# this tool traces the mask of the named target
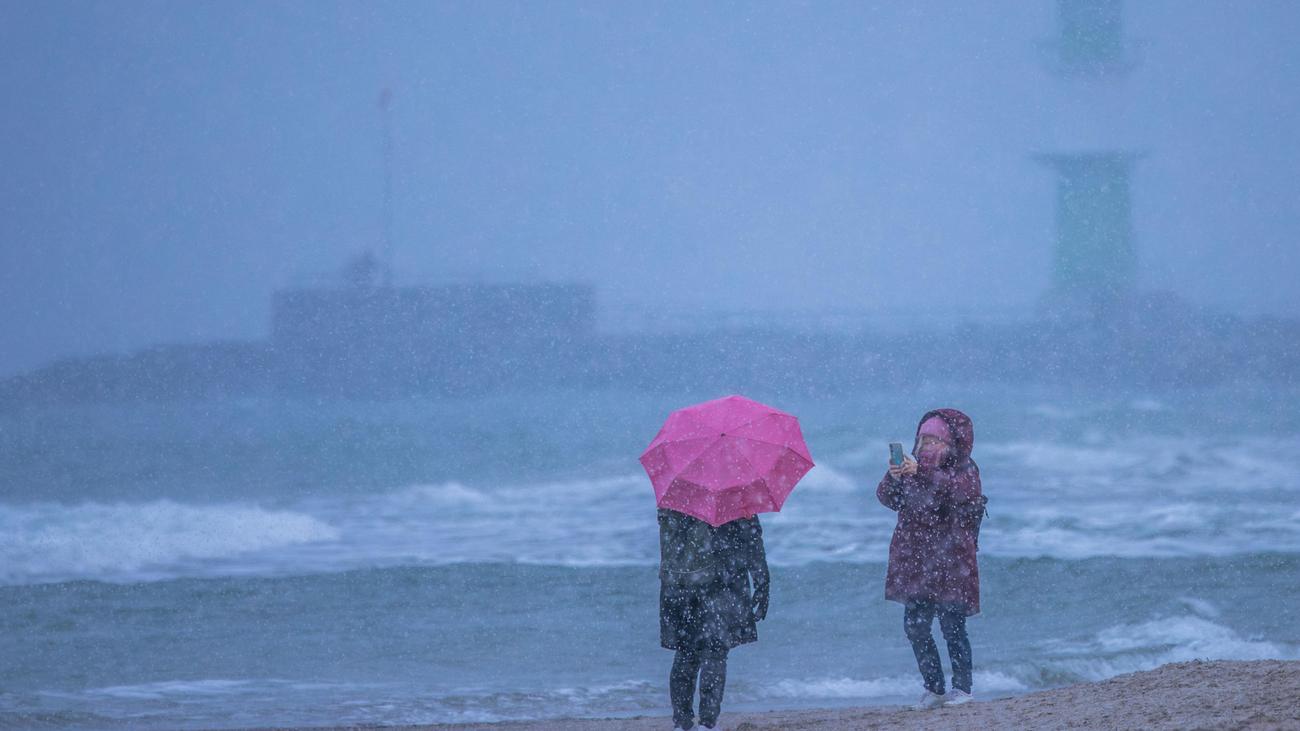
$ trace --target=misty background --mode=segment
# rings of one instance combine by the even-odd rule
[[[882,586],[896,516],[875,498],[892,442],[911,443],[921,413],[953,405],[972,417],[988,513],[980,530],[981,617],[971,623],[981,699],[1097,681],[1194,659],[1300,661],[1300,421],[1299,348],[1300,3],[1071,0],[982,3],[0,2],[0,728],[103,729],[299,728],[663,715],[669,654],[658,651],[659,550],[654,493],[637,458],[673,409],[738,392],[797,416],[815,465],[780,512],[763,515],[773,603],[759,642],[732,657],[727,711],[904,704],[921,692],[912,650]]]
[[[1296,292],[1300,107],[1300,7],[1291,2],[1221,3],[1145,2],[1125,5],[1125,35],[1135,41],[1140,64],[1128,78],[1107,87],[1110,128],[1080,131],[1074,105],[1098,98],[1097,83],[1058,80],[1046,70],[1040,44],[1055,32],[1053,3],[629,4],[575,3],[10,3],[0,4],[0,266],[0,375],[10,375],[62,356],[125,351],[155,343],[266,337],[273,289],[334,274],[352,254],[380,246],[383,198],[380,89],[393,90],[395,267],[398,283],[475,279],[570,280],[595,284],[603,325],[616,328],[639,312],[846,311],[883,319],[910,312],[937,319],[1030,311],[1050,276],[1055,176],[1029,155],[1083,140],[1146,151],[1132,182],[1140,285],[1241,314],[1300,314]],[[955,306],[935,288],[963,294]]]

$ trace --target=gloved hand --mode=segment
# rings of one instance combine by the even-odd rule
[[[769,598],[769,584],[763,584],[755,587],[751,605],[751,613],[755,621],[761,621],[765,619],[768,610]]]

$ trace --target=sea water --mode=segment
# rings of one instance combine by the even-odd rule
[[[187,728],[452,722],[667,713],[668,652],[657,647],[657,532],[652,491],[636,459],[671,409],[723,394],[560,391],[452,401],[342,402],[280,399],[23,408],[0,414],[0,728]],[[983,613],[970,621],[977,696],[1015,694],[1193,659],[1300,658],[1300,421],[1297,392],[1257,385],[1154,395],[936,385],[905,393],[786,397],[777,392],[747,394],[798,415],[817,465],[798,486],[781,514],[762,516],[773,579],[771,611],[756,643],[732,652],[726,708],[751,710],[911,701],[921,688],[897,604],[883,600],[884,563],[895,516],[874,499],[892,441],[909,442],[920,413],[935,406],[957,406],[972,415],[989,512],[981,537]]]

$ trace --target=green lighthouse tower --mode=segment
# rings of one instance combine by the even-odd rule
[[[1135,289],[1137,256],[1133,242],[1130,191],[1130,172],[1139,155],[1119,150],[1080,153],[1035,155],[1035,159],[1053,169],[1057,175],[1055,226],[1056,230],[1051,288],[1052,299],[1068,304],[1100,307],[1121,300]]]
[[[1137,255],[1133,239],[1130,178],[1139,153],[1111,148],[1104,132],[1091,138],[1061,140],[1075,151],[1036,154],[1032,157],[1049,168],[1057,175],[1054,254],[1051,284],[1044,304],[1050,313],[1060,316],[1098,316],[1130,297],[1136,287]],[[1069,97],[1082,106],[1068,111],[1066,124],[1107,128],[1117,121],[1109,117],[1104,101],[1135,66],[1133,56],[1122,35],[1122,0],[1057,0],[1058,35],[1043,45],[1046,66],[1068,89]]]

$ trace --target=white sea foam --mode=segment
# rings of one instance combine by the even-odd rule
[[[151,575],[174,575],[179,565],[230,558],[285,547],[335,539],[339,533],[320,519],[294,511],[270,510],[248,505],[188,505],[166,500],[143,503],[86,503],[69,506],[58,504],[0,505],[0,583],[19,583],[76,578],[128,579]]]
[[[224,723],[231,704],[260,711],[266,718],[280,718],[291,709],[294,716],[282,719],[309,726],[324,722],[364,725],[396,725],[630,714],[663,710],[663,681],[644,678],[501,689],[497,687],[437,687],[436,692],[402,683],[333,683],[298,679],[182,679],[39,693],[69,710],[90,709],[113,718],[139,718],[183,708],[187,719],[211,719],[214,726]],[[1045,641],[1026,647],[1028,658],[976,669],[973,688],[980,697],[1013,694],[1083,680],[1095,681],[1189,659],[1298,659],[1300,647],[1248,637],[1203,616],[1215,611],[1209,603],[1190,596],[1186,601],[1197,610],[1194,614],[1153,617],[1146,621],[1116,624],[1077,638]],[[855,703],[894,703],[911,699],[919,690],[919,678],[911,671],[871,677],[823,676],[756,679],[738,676],[728,694],[734,704],[770,707]]]
[[[1300,525],[1278,518],[1291,515],[1300,492],[1300,449],[1278,449],[1276,441],[1257,439],[1218,442],[1206,439],[1143,437],[1121,444],[1102,445],[1020,442],[986,445],[980,453],[993,520],[987,521],[981,548],[995,555],[1053,557],[1223,555],[1253,551],[1300,551]]]
[[[986,556],[1080,558],[1096,556],[1149,557],[1220,555],[1256,551],[1300,550],[1300,526],[1285,519],[1296,512],[1290,500],[1300,492],[1300,479],[1258,454],[1258,444],[1190,458],[1198,448],[1170,440],[1137,445],[1135,453],[1113,448],[1020,443],[990,446],[984,482],[992,501],[980,544]],[[471,489],[462,485],[422,486],[327,510],[331,521],[353,537],[363,525],[349,516],[370,516],[383,522],[366,535],[386,532],[390,553],[436,562],[503,560],[580,566],[648,564],[656,559],[651,492],[643,475],[634,473],[610,478]],[[839,468],[835,460],[824,460],[804,479],[781,514],[764,516],[770,560],[781,565],[823,560],[868,562],[884,560],[895,517],[874,500],[875,474]],[[1270,487],[1238,485],[1242,476],[1267,476]],[[1235,494],[1232,500],[1204,500],[1222,489]]]
[[[919,678],[913,674],[866,679],[840,678],[827,678],[780,681],[767,690],[772,697],[788,699],[827,700],[840,700],[861,699],[868,700],[909,698],[920,691]],[[994,671],[976,671],[973,675],[973,686],[981,692],[994,694],[1024,692],[1031,689],[1024,682],[1006,673]]]
[[[1056,421],[1069,421],[1087,418],[1109,411],[1116,412],[1130,411],[1140,413],[1166,412],[1171,410],[1171,406],[1156,398],[1148,396],[1121,401],[1097,401],[1092,403],[1067,406],[1052,402],[1037,402],[1026,409],[1028,414]]]
[[[1292,659],[1295,655],[1294,648],[1287,648],[1277,643],[1243,637],[1230,628],[1201,617],[1190,615],[1156,619],[1136,624],[1114,626],[1099,632],[1086,646],[1087,650],[1108,653],[1141,652],[1159,652],[1158,664],[1195,659],[1214,660],[1226,659],[1245,660],[1276,658]]]
[[[1222,614],[1218,607],[1206,600],[1195,597],[1185,597],[1179,597],[1180,602],[1192,610],[1196,615],[1210,619],[1218,619]]]
[[[483,687],[442,687],[433,692],[426,688],[414,689],[398,684],[369,686],[359,693],[348,693],[358,686],[330,689],[330,697],[321,700],[317,715],[336,723],[363,725],[407,726],[440,723],[489,723],[559,717],[614,716],[662,708],[662,685],[639,679],[614,682],[554,687],[522,687],[511,690]]]
[[[169,698],[196,696],[226,696],[244,693],[257,686],[253,681],[245,680],[215,679],[200,679],[198,680],[172,680],[132,685],[110,686],[87,689],[81,694],[90,697],[141,700],[161,700]]]
[[[824,463],[819,463],[810,470],[799,483],[798,488],[801,494],[808,491],[821,491],[843,493],[854,491],[859,488],[859,481],[854,479],[853,475]]]
[[[782,680],[770,688],[771,695],[778,698],[801,699],[864,699],[902,697],[913,693],[917,687],[916,677],[897,675],[881,678],[868,679],[840,678],[824,678],[805,680]]]
[[[164,500],[142,503],[0,505],[0,583],[21,583],[72,578],[135,580],[190,575],[311,573],[373,566],[509,562],[585,567],[651,565],[657,560],[653,493],[643,473],[628,473],[529,483],[477,484],[456,481],[416,485],[371,494],[321,496],[274,508],[245,504],[193,505]],[[990,504],[980,539],[985,556],[1053,558],[1219,556],[1255,552],[1300,552],[1300,449],[1279,449],[1276,441],[1143,437],[1121,445],[1021,441],[982,445],[978,456]],[[816,561],[877,562],[885,559],[896,516],[876,502],[874,488],[884,470],[855,454],[822,459],[797,488],[780,514],[764,516],[769,559],[778,565]]]
[[[1243,636],[1228,627],[1199,615],[1217,611],[1206,601],[1188,598],[1198,615],[1163,616],[1142,622],[1114,625],[1078,640],[1051,640],[1039,644],[1034,660],[975,671],[973,684],[978,694],[1020,693],[1065,682],[1102,680],[1126,673],[1153,669],[1165,664],[1196,659],[1213,660],[1300,659],[1300,647]],[[918,678],[913,673],[871,678],[837,677],[783,680],[763,690],[772,698],[814,700],[887,700],[906,698],[919,691]]]
[[[1168,663],[1196,660],[1219,660],[1300,659],[1300,646],[1241,636],[1238,632],[1203,615],[1215,612],[1212,606],[1198,599],[1185,599],[1198,614],[1158,617],[1147,621],[1115,625],[1104,629],[1087,638],[1067,641],[1056,640],[1043,643],[1044,660],[1034,666],[1034,671],[1083,680],[1101,680],[1121,674],[1153,669]]]

